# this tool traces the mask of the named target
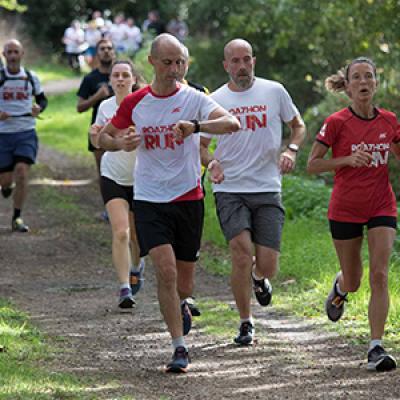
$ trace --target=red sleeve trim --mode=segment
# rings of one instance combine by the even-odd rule
[[[134,124],[134,122],[132,119],[132,111],[137,105],[150,91],[150,85],[143,88],[132,93],[125,97],[112,120],[111,119],[111,124],[118,129],[125,129]]]

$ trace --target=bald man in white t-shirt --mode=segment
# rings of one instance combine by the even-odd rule
[[[229,244],[232,260],[231,286],[240,317],[239,333],[233,340],[240,345],[252,344],[254,332],[254,324],[251,313],[251,284],[260,305],[265,306],[271,302],[272,287],[269,281],[277,272],[281,237],[284,219],[284,212],[281,200],[281,175],[292,171],[295,167],[296,155],[305,135],[305,126],[299,113],[288,93],[280,83],[255,77],[254,70],[256,59],[253,55],[251,44],[241,38],[230,41],[225,47],[223,65],[230,78],[228,82],[210,95],[216,102],[238,118],[241,124],[241,130],[234,135],[218,136],[215,153],[212,157],[208,150],[212,135],[201,133],[201,152],[202,162],[211,172],[218,216],[222,230]],[[290,143],[282,153],[282,122],[286,123],[291,132]]]
[[[115,150],[131,151],[137,149],[135,176],[134,211],[136,218],[136,227],[142,256],[149,254],[156,271],[160,308],[172,339],[174,353],[171,361],[167,366],[167,372],[186,372],[189,362],[188,351],[183,336],[189,332],[191,325],[191,316],[187,304],[180,302],[192,293],[185,293],[180,282],[191,282],[193,278],[193,267],[198,257],[203,223],[203,194],[200,183],[201,176],[199,131],[217,134],[236,132],[240,127],[238,120],[204,94],[178,82],[179,73],[185,60],[182,46],[176,38],[168,34],[161,34],[152,43],[149,61],[155,71],[155,78],[151,84],[125,98],[110,123],[104,129],[108,134],[119,137]],[[125,128],[129,128],[128,134],[119,136]]]

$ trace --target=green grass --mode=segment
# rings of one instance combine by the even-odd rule
[[[47,64],[28,65],[28,69],[33,70],[38,76],[42,84],[54,80],[60,80],[65,79],[74,78],[78,77],[77,74],[72,71],[68,66],[54,63],[45,63]]]
[[[232,336],[236,333],[237,327],[237,311],[232,309],[228,304],[221,302],[210,300],[200,300],[199,298],[198,305],[202,312],[200,317],[196,318],[196,321],[203,331],[208,334],[223,338]]]
[[[41,142],[58,150],[70,155],[76,155],[90,157],[89,153],[87,149],[88,131],[91,119],[91,110],[80,114],[76,110],[77,97],[74,91],[63,95],[53,96],[49,97],[49,106],[42,115],[44,119],[38,120],[37,127],[38,134]]]
[[[31,326],[26,315],[16,310],[10,303],[0,300],[0,356],[0,399],[58,399],[91,399],[96,397],[89,394],[87,388],[90,383],[85,379],[84,385],[76,378],[69,375],[58,373],[50,373],[35,365],[42,361],[53,357],[56,353],[45,343],[45,339],[38,330]]]

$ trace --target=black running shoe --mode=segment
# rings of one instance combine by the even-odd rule
[[[344,303],[348,301],[347,298],[347,293],[343,296],[338,293],[336,288],[336,284],[340,273],[338,273],[335,279],[331,290],[326,300],[325,305],[326,312],[329,319],[333,322],[337,322],[342,316],[344,312]]]
[[[367,368],[368,370],[382,372],[389,371],[396,368],[396,360],[384,350],[384,348],[378,345],[371,349],[368,353],[368,363]]]
[[[192,315],[190,311],[190,309],[186,301],[184,301],[181,305],[181,309],[183,328],[183,334],[184,336],[188,334],[190,332],[192,325]]]
[[[135,303],[135,301],[130,288],[124,288],[120,290],[120,294],[119,299],[118,306],[123,309],[128,309],[133,307]]]
[[[234,338],[234,342],[237,344],[246,346],[251,344],[253,340],[254,331],[254,327],[250,321],[245,321],[247,322],[242,322],[239,328],[239,335]]]
[[[9,187],[1,187],[1,192],[3,197],[6,198],[10,197],[11,193],[12,195],[13,187],[11,186]]]
[[[22,233],[29,232],[29,228],[20,217],[19,218],[13,219],[12,222],[12,231],[15,232],[20,232]]]
[[[189,297],[184,301],[186,301],[190,310],[192,317],[197,317],[201,315],[201,313],[198,307],[195,302],[195,298],[193,297]]]
[[[171,362],[167,365],[166,370],[166,372],[177,373],[183,373],[187,372],[187,370],[189,363],[190,359],[189,358],[188,351],[182,346],[180,346],[175,349]]]
[[[267,278],[259,280],[255,279],[252,274],[253,288],[253,290],[258,302],[261,306],[267,306],[270,304],[272,297],[272,287],[268,279]]]

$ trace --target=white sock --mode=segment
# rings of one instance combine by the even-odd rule
[[[121,290],[126,288],[130,288],[130,284],[128,283],[122,283],[120,286],[120,288]]]
[[[253,320],[254,319],[250,316],[251,317],[247,318],[240,319],[240,322],[241,324],[245,322],[249,322],[253,325],[254,325]]]
[[[264,277],[261,277],[256,274],[254,268],[252,271],[252,276],[254,279],[259,281],[264,279]]]
[[[186,347],[185,341],[183,336],[182,336],[172,339],[172,345],[174,349],[174,350],[179,347],[184,347],[187,351],[187,345]]]
[[[374,347],[378,345],[382,347],[382,340],[380,339],[374,339],[370,341],[370,345],[369,350],[373,349]]]
[[[343,296],[347,295],[347,292],[344,292],[340,289],[339,282],[336,282],[336,290],[339,295],[345,297]]]

